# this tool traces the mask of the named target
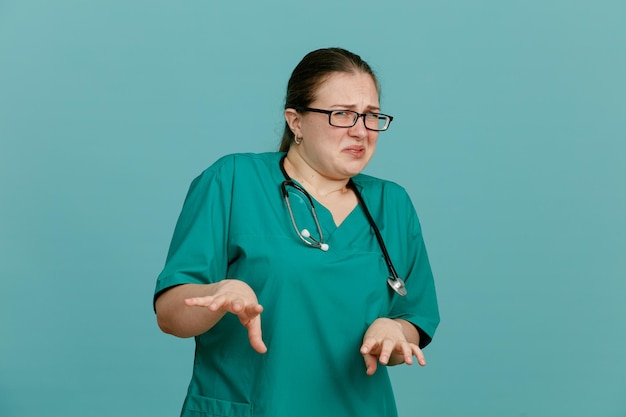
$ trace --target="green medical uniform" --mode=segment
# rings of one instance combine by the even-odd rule
[[[375,236],[361,208],[357,206],[337,228],[328,209],[316,201],[316,210],[329,250],[325,252],[308,246],[299,239],[293,227],[280,187],[284,179],[278,164],[283,153],[229,155],[220,159],[193,181],[178,220],[165,266],[157,281],[155,297],[172,286],[188,283],[207,284],[230,278],[242,279],[252,287],[264,309],[261,317],[263,337],[269,351],[262,355],[251,349],[246,330],[235,315],[227,314],[212,329],[196,337],[196,350],[192,377],[181,416],[241,417],[395,417],[397,413],[387,368],[380,365],[374,376],[367,376],[360,348],[365,331],[376,318],[383,317],[407,319],[421,330],[423,347],[434,334],[439,318],[433,279],[415,210],[405,190],[394,183],[359,174],[353,178],[381,233],[398,274],[406,280],[407,297],[397,296],[387,285],[388,270]],[[307,228],[315,238],[318,233],[307,200],[296,191],[290,197],[294,217],[300,229]]]

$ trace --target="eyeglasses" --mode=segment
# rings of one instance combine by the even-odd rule
[[[354,111],[346,110],[325,110],[307,107],[295,107],[295,110],[300,111],[304,111],[320,113],[328,115],[330,125],[335,127],[346,128],[351,128],[357,123],[358,119],[362,117],[366,129],[374,131],[386,131],[394,117],[379,113],[368,113],[362,114]]]

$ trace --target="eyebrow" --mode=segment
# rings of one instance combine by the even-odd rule
[[[329,106],[332,108],[342,109],[346,109],[351,110],[355,108],[357,106],[353,105],[338,104],[336,105]],[[376,106],[367,106],[366,108],[366,112],[380,112],[380,107]]]

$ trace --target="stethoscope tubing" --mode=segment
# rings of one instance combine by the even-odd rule
[[[310,246],[324,250],[323,248],[324,242],[323,232],[318,220],[318,218],[313,200],[307,191],[301,186],[290,179],[288,179],[281,184],[281,188],[288,210],[293,227],[300,239],[305,243]],[[310,205],[313,218],[320,237],[319,242],[310,237],[313,241],[313,242],[307,240],[298,229],[293,213],[289,198],[289,195],[287,190],[287,186],[291,186],[295,188],[308,199]]]
[[[314,247],[324,250],[328,250],[328,245],[325,244],[322,232],[315,209],[315,205],[311,196],[303,187],[293,181],[287,173],[284,167],[284,161],[286,154],[281,159],[279,165],[285,180],[281,185],[282,194],[286,202],[292,224],[297,234],[302,241],[308,245]],[[317,229],[320,236],[319,241],[311,238],[313,242],[306,240],[298,230],[290,203],[288,193],[286,187],[291,186],[295,188],[300,192],[308,199]],[[386,263],[390,275],[387,281],[390,287],[397,293],[402,296],[407,294],[404,282],[398,275],[392,262],[381,234],[361,194],[353,180],[349,179],[347,186],[355,193],[360,206],[361,206],[370,226],[374,233]]]
[[[352,188],[368,220],[377,240],[390,273],[393,278],[397,280],[400,279],[392,263],[391,258],[388,252],[385,244],[381,234],[366,204],[365,203],[361,194],[352,180],[350,178],[348,185],[351,189]]]

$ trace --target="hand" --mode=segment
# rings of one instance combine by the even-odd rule
[[[264,308],[258,303],[256,295],[249,285],[242,281],[233,279],[226,279],[213,286],[212,294],[206,296],[189,298],[183,300],[187,306],[194,306],[207,308],[210,312],[216,312],[231,313],[237,315],[243,326],[247,328],[249,340],[252,347],[258,352],[263,354],[268,350],[262,339],[261,323],[261,319],[260,315]]]
[[[378,361],[383,365],[393,365],[404,363],[411,365],[413,362],[413,355],[417,358],[418,363],[422,366],[426,365],[425,358],[422,351],[418,346],[419,340],[415,343],[408,342],[405,332],[405,327],[401,321],[387,318],[379,318],[372,323],[365,333],[360,351],[364,358],[367,375],[373,375],[376,371]],[[417,332],[410,323],[404,322],[411,328]]]

